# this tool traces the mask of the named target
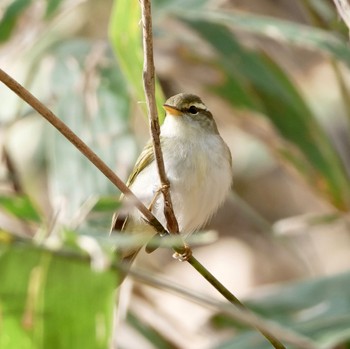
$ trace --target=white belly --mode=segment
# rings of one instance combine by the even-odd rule
[[[163,149],[165,167],[170,183],[172,200],[175,214],[179,224],[180,233],[186,236],[203,226],[223,202],[231,186],[232,175],[229,151],[219,135],[199,136],[194,139],[186,139],[182,141],[177,138],[167,140],[166,144],[171,150]],[[159,180],[155,161],[138,175],[131,187],[135,194],[148,206],[159,188]],[[163,198],[160,194],[153,208],[153,212],[160,222],[166,227],[166,223],[163,211]]]

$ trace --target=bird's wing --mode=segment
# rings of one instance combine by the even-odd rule
[[[136,162],[133,170],[129,177],[127,183],[125,184],[129,187],[131,185],[132,185],[138,174],[154,161],[154,157],[153,146],[151,141],[149,141],[146,145],[138,158]]]
[[[135,164],[134,168],[127,181],[126,184],[129,188],[133,184],[138,174],[148,166],[154,161],[154,157],[153,146],[151,141],[149,141],[144,148],[137,160]],[[113,216],[111,226],[110,233],[115,230],[118,231],[123,231],[127,225],[128,217],[127,215],[119,214],[117,211]],[[123,200],[124,195],[122,194],[119,200]]]

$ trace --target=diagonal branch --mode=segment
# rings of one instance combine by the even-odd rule
[[[316,349],[315,345],[310,339],[305,336],[288,329],[278,324],[243,309],[228,307],[226,303],[212,299],[206,295],[187,289],[180,285],[177,285],[159,277],[159,275],[153,275],[148,272],[145,272],[141,269],[133,268],[127,272],[129,272],[131,277],[153,287],[159,288],[204,306],[218,310],[243,324],[247,325],[260,331],[266,334],[270,333],[274,333],[281,339],[299,349]],[[282,346],[278,346],[276,341],[274,347],[277,348],[285,348]],[[116,267],[123,269],[126,266],[121,265]]]
[[[118,187],[123,194],[131,199],[131,200],[152,226],[159,232],[164,234],[168,233],[157,219],[112,170],[107,164],[100,159],[95,152],[94,152],[64,123],[50,110],[44,105],[26,89],[1,69],[0,70],[0,80],[21,98],[31,106],[51,124],[64,136],[86,157],[117,187]]]

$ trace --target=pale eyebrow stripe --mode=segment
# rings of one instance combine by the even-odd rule
[[[191,103],[190,106],[194,106],[199,109],[206,110],[206,111],[208,110],[206,106],[202,103],[198,102],[193,102],[195,103]]]

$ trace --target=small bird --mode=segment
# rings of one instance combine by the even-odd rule
[[[230,189],[232,182],[232,162],[230,150],[220,135],[212,114],[198,96],[191,94],[181,93],[169,98],[163,106],[166,112],[166,116],[160,132],[160,139],[166,173],[170,183],[170,191],[174,212],[178,222],[180,234],[185,238],[206,224],[206,223],[224,201]],[[163,211],[163,196],[160,192],[161,187],[151,141],[149,141],[141,153],[129,178],[127,184],[134,193],[152,212],[159,221],[166,227],[166,222]],[[136,209],[132,209],[126,218],[116,214],[113,218],[111,230],[117,230],[134,234],[149,235],[150,239],[155,234],[155,230],[143,220],[141,215]],[[131,263],[135,258],[141,247],[123,248],[117,250],[122,259]]]

